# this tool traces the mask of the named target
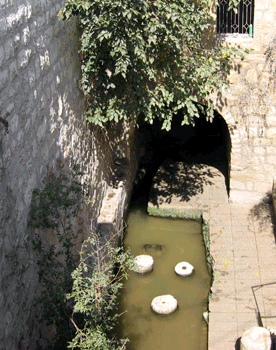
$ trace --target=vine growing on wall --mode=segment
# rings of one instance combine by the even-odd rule
[[[200,112],[204,110],[207,119],[213,119],[213,105],[207,99],[214,90],[221,90],[225,85],[235,54],[241,54],[238,50],[217,43],[212,46],[205,44],[206,33],[211,30],[212,20],[210,6],[214,6],[214,1],[204,0],[194,2],[187,0],[92,0],[67,0],[59,13],[59,18],[65,20],[77,15],[82,30],[81,41],[81,64],[82,76],[80,84],[89,104],[87,111],[87,121],[100,125],[104,123],[125,120],[135,121],[139,115],[151,124],[156,117],[162,121],[162,128],[169,130],[173,116],[180,110],[184,112],[182,124],[194,124],[194,118],[200,117]],[[232,0],[229,7],[236,6],[237,0]]]
[[[66,300],[66,294],[71,291],[73,281],[71,275],[78,262],[78,254],[74,249],[78,236],[77,232],[73,230],[73,220],[78,216],[83,200],[83,187],[79,181],[79,177],[84,174],[80,172],[78,167],[74,167],[72,173],[67,175],[63,173],[58,176],[51,174],[43,190],[34,190],[31,204],[31,208],[29,218],[29,225],[35,229],[34,236],[32,241],[33,247],[37,257],[37,261],[40,284],[42,288],[42,292],[37,302],[42,308],[41,322],[46,322],[47,326],[52,326],[55,330],[55,341],[50,348],[59,349],[66,349],[68,340],[73,338],[74,330],[69,319],[72,307]]]

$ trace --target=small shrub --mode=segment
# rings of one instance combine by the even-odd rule
[[[127,277],[127,273],[128,269],[133,268],[133,259],[131,258],[130,251],[123,251],[123,247],[113,247],[112,244],[113,237],[106,241],[98,234],[92,234],[84,243],[80,255],[80,263],[73,273],[73,285],[72,292],[68,294],[68,300],[72,300],[74,305],[73,314],[71,320],[75,327],[76,335],[69,345],[69,349],[96,350],[124,350],[128,339],[119,339],[110,335],[116,324],[120,315],[116,311],[119,292],[123,285],[123,279]],[[80,325],[75,320],[80,314],[82,321]]]

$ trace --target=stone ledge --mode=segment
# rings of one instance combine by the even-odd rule
[[[107,234],[114,234],[119,231],[120,227],[118,227],[118,223],[120,223],[123,216],[124,209],[126,196],[126,192],[124,187],[123,182],[120,182],[117,188],[109,187],[107,188],[106,193],[103,200],[101,208],[100,213],[97,220],[97,229]]]

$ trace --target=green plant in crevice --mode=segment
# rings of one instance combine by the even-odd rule
[[[182,124],[191,124],[204,113],[208,120],[212,120],[214,106],[209,100],[210,94],[215,91],[220,91],[227,83],[227,77],[233,65],[235,54],[242,56],[241,51],[218,42],[209,46],[205,39],[207,33],[212,31],[212,14],[209,8],[215,5],[215,0],[190,1],[186,0],[92,0],[67,0],[59,13],[59,19],[67,20],[73,16],[77,16],[82,30],[81,40],[81,66],[82,74],[80,85],[88,101],[87,120],[97,125],[109,122],[117,122],[121,120],[130,120],[136,122],[137,117],[141,116],[151,124],[155,118],[162,120],[162,128],[167,130],[171,128],[172,119],[179,111],[183,112]],[[229,0],[230,7],[237,5],[238,0]]]
[[[112,333],[120,315],[116,312],[118,295],[120,290],[123,286],[123,281],[128,275],[128,270],[133,268],[134,264],[129,250],[125,252],[122,247],[114,247],[112,243],[114,237],[107,240],[96,233],[92,234],[83,244],[80,256],[80,261],[78,266],[74,271],[72,275],[74,281],[72,291],[67,297],[73,302],[74,306],[73,312],[71,320],[75,327],[76,333],[75,337],[69,344],[68,348],[72,349],[93,350],[124,350],[128,339],[117,339]],[[82,321],[78,324],[77,320],[80,315]]]
[[[73,229],[73,220],[76,219],[81,208],[84,188],[78,179],[82,174],[77,167],[74,167],[71,173],[67,175],[63,173],[58,176],[51,174],[43,190],[36,189],[33,194],[28,224],[35,229],[34,236],[32,242],[37,259],[39,279],[42,290],[37,302],[42,308],[41,322],[46,322],[48,326],[54,326],[56,335],[54,343],[49,347],[52,349],[66,349],[68,340],[72,338],[74,333],[70,321],[71,310],[72,306],[66,301],[66,293],[70,292],[73,284],[71,273],[77,265],[78,255],[74,250],[78,234]]]

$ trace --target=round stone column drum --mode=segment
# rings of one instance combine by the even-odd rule
[[[152,271],[154,262],[152,256],[148,255],[139,255],[134,258],[135,267],[134,270],[135,272],[143,274],[148,272]]]
[[[194,268],[190,263],[186,262],[179,262],[175,267],[175,272],[179,275],[184,277],[189,276],[193,273],[194,269]]]
[[[168,294],[169,295],[164,295],[155,297],[152,301],[151,306],[153,310],[154,311],[159,314],[163,315],[167,315],[173,313],[177,308],[177,301],[173,296]]]
[[[262,327],[253,327],[243,332],[240,343],[240,350],[271,350],[271,343],[272,345],[270,332],[266,328]]]

